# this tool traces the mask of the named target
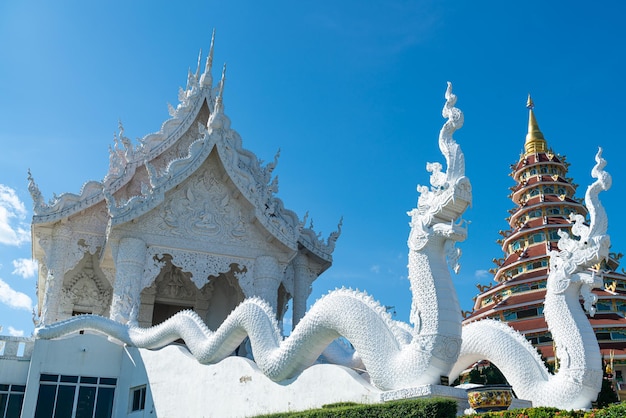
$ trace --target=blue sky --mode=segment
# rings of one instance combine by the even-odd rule
[[[78,193],[87,180],[102,180],[108,169],[108,149],[121,119],[128,137],[135,139],[158,130],[168,117],[167,103],[177,104],[178,87],[185,85],[188,67],[195,68],[199,49],[208,50],[212,28],[217,29],[214,78],[225,61],[228,65],[224,106],[245,147],[267,162],[281,148],[278,167],[279,197],[302,218],[308,210],[317,230],[327,236],[344,216],[343,233],[336,247],[334,265],[316,281],[310,301],[341,285],[366,290],[385,305],[394,305],[399,320],[408,321],[410,297],[407,269],[408,212],[417,202],[416,184],[428,184],[427,162],[444,162],[437,145],[446,81],[452,81],[466,124],[455,136],[466,156],[467,173],[473,185],[474,204],[465,217],[471,221],[468,240],[462,244],[461,271],[454,279],[463,310],[471,309],[476,283],[489,284],[492,259],[501,257],[498,231],[508,229],[510,164],[516,162],[523,145],[527,124],[526,97],[532,92],[537,120],[551,148],[569,158],[571,176],[580,186],[578,196],[583,197],[598,145],[604,148],[614,187],[600,196],[607,209],[614,252],[626,251],[625,228],[620,218],[626,184],[622,103],[626,90],[623,79],[626,5],[622,2],[542,1],[510,2],[495,1],[255,2],[150,2],[8,1],[0,2],[0,319],[2,334],[31,335],[31,309],[36,300],[29,228],[32,206],[26,179],[29,167],[46,199],[64,192]]]

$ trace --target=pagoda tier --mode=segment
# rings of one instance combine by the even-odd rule
[[[535,118],[532,101],[529,96],[529,125],[523,152],[517,162],[511,165],[511,175],[516,183],[509,196],[515,205],[509,212],[509,230],[499,232],[502,238],[497,241],[501,245],[504,257],[493,260],[497,267],[490,270],[496,283],[487,286],[477,285],[481,293],[476,296],[473,311],[465,316],[464,324],[486,318],[497,319],[506,322],[525,335],[528,340],[540,350],[543,356],[551,362],[555,362],[553,342],[543,315],[543,305],[549,268],[549,252],[557,249],[557,243],[562,233],[571,229],[570,215],[577,214],[587,217],[587,210],[580,199],[575,196],[577,187],[567,175],[569,164],[564,157],[553,152],[548,146]],[[598,339],[602,353],[607,360],[612,356],[618,381],[626,372],[626,275],[616,272],[621,254],[611,254],[610,259],[603,263],[605,289],[593,291],[598,297],[596,314],[590,321]]]

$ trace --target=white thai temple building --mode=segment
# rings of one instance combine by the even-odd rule
[[[110,166],[103,181],[87,181],[79,194],[63,193],[47,202],[29,172],[29,189],[35,205],[32,226],[32,254],[39,264],[37,326],[44,326],[82,314],[97,314],[125,324],[149,327],[160,323],[181,310],[193,310],[214,331],[244,298],[260,297],[270,304],[280,325],[291,300],[294,327],[305,313],[312,283],[332,265],[332,254],[342,227],[325,239],[306,224],[307,215],[301,217],[286,208],[277,196],[277,178],[272,176],[279,154],[266,165],[242,146],[242,140],[224,113],[225,68],[216,84],[212,76],[213,43],[203,71],[189,72],[186,88],[179,91],[179,106],[169,108],[170,117],[157,133],[149,134],[134,145],[124,134],[122,124],[109,151]],[[217,398],[189,404],[184,400],[167,399],[169,389],[164,389],[156,400],[159,379],[189,391],[195,383],[180,373],[197,374],[202,366],[192,358],[189,364],[173,360],[169,367],[162,357],[149,367],[138,350],[94,333],[82,332],[65,339],[49,340],[3,336],[0,363],[0,417],[22,417],[226,416],[220,413],[198,414],[204,402],[216,403],[223,393],[212,391]],[[232,355],[250,356],[244,342]],[[197,396],[204,399],[211,390],[199,390]],[[154,406],[160,401],[176,413]],[[185,351],[176,345],[167,348]]]

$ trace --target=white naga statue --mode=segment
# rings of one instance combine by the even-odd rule
[[[417,208],[411,211],[408,264],[412,295],[410,321],[412,325],[392,320],[386,309],[366,294],[348,289],[335,290],[318,300],[300,321],[289,337],[283,339],[272,309],[264,300],[257,298],[247,299],[236,308],[216,331],[211,331],[193,311],[181,312],[164,322],[150,328],[141,328],[93,315],[82,315],[35,330],[38,338],[51,339],[84,329],[100,331],[131,346],[158,349],[182,337],[190,351],[201,364],[216,363],[228,356],[248,337],[256,365],[271,379],[278,382],[295,376],[314,363],[322,353],[330,361],[367,370],[372,384],[383,391],[440,383],[441,376],[455,377],[458,372],[473,362],[485,358],[493,361],[503,372],[520,398],[532,400],[535,405],[550,405],[570,408],[587,406],[599,391],[601,378],[600,353],[592,330],[578,303],[578,293],[582,288],[592,304],[591,288],[600,282],[587,268],[607,256],[606,217],[596,195],[609,187],[610,177],[602,171],[603,161],[593,170],[598,181],[588,189],[586,200],[592,221],[591,226],[580,225],[581,241],[563,238],[559,244],[561,251],[552,254],[545,313],[558,348],[562,366],[558,375],[550,377],[534,348],[519,334],[506,325],[495,321],[481,321],[462,328],[460,308],[448,265],[457,272],[460,252],[453,244],[466,238],[467,228],[461,217],[471,202],[471,185],[465,174],[464,155],[451,135],[464,124],[462,112],[454,107],[456,100],[449,82],[442,114],[447,120],[439,134],[439,147],[446,160],[447,172],[443,172],[441,163],[428,163],[431,187],[418,186],[419,196]],[[333,341],[340,337],[347,339],[355,349],[346,353]]]
[[[558,251],[550,251],[550,269],[547,281],[544,309],[544,315],[556,346],[556,355],[560,361],[559,372],[553,375],[549,373],[534,347],[519,333],[502,322],[488,319],[471,323],[463,327],[463,340],[459,359],[450,376],[451,380],[468,366],[481,359],[486,359],[497,365],[519,398],[531,400],[534,406],[551,406],[563,409],[589,408],[601,389],[602,377],[602,359],[596,337],[580,303],[582,297],[585,309],[592,317],[595,313],[596,298],[591,289],[602,287],[603,280],[592,268],[608,257],[610,242],[607,232],[608,222],[606,213],[598,198],[599,193],[611,187],[611,176],[603,170],[606,163],[599,149],[596,158],[596,164],[591,173],[596,180],[586,191],[585,203],[590,215],[590,225],[584,225],[582,215],[569,215],[574,223],[570,232],[579,238],[573,240],[566,231],[559,231]]]
[[[412,229],[409,239],[409,274],[413,296],[411,320],[414,326],[394,321],[382,306],[366,294],[348,289],[335,290],[318,300],[300,321],[289,337],[283,339],[273,311],[268,303],[258,298],[247,299],[238,306],[215,332],[211,331],[194,311],[180,312],[164,322],[151,328],[141,328],[93,315],[82,315],[37,329],[36,337],[48,339],[85,329],[100,331],[134,347],[156,349],[182,338],[193,355],[202,363],[216,363],[228,356],[248,337],[256,364],[271,380],[280,381],[293,377],[314,363],[330,344],[325,356],[346,362],[345,357],[337,357],[337,345],[330,343],[342,336],[351,343],[357,353],[352,353],[352,362],[366,369],[373,384],[381,390],[399,389],[425,384],[439,384],[441,376],[448,376],[461,348],[461,311],[446,262],[446,255],[451,255],[455,263],[459,255],[454,250],[454,242],[466,239],[466,230],[458,220],[471,201],[471,187],[464,173],[464,161],[462,153],[451,134],[462,125],[462,113],[454,107],[456,99],[449,84],[446,94],[447,101],[442,114],[448,119],[440,133],[439,146],[448,164],[448,173],[442,173],[440,164],[430,164],[432,188],[418,187],[421,193],[417,208],[410,212]]]

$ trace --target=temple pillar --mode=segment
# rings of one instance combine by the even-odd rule
[[[255,259],[254,270],[254,285],[255,295],[263,299],[270,304],[275,313],[277,310],[278,289],[281,281],[281,270],[278,262],[275,257],[269,256],[260,256]]]
[[[54,230],[52,237],[52,244],[46,258],[46,265],[47,273],[45,289],[39,289],[44,292],[44,297],[40,313],[40,325],[47,325],[56,322],[61,319],[59,316],[59,307],[62,294],[64,275],[66,271],[66,259],[70,247],[72,236],[72,230],[66,225],[62,225]]]
[[[311,285],[318,275],[309,267],[308,258],[302,254],[298,254],[293,261],[294,273],[294,284],[293,307],[293,329],[295,327],[305,314],[307,309],[307,300],[312,290]]]
[[[110,318],[121,323],[137,323],[140,305],[140,296],[142,288],[142,281],[147,249],[146,243],[142,239],[128,237],[120,239],[118,244],[117,255],[115,262],[116,268],[116,274],[110,311]]]

